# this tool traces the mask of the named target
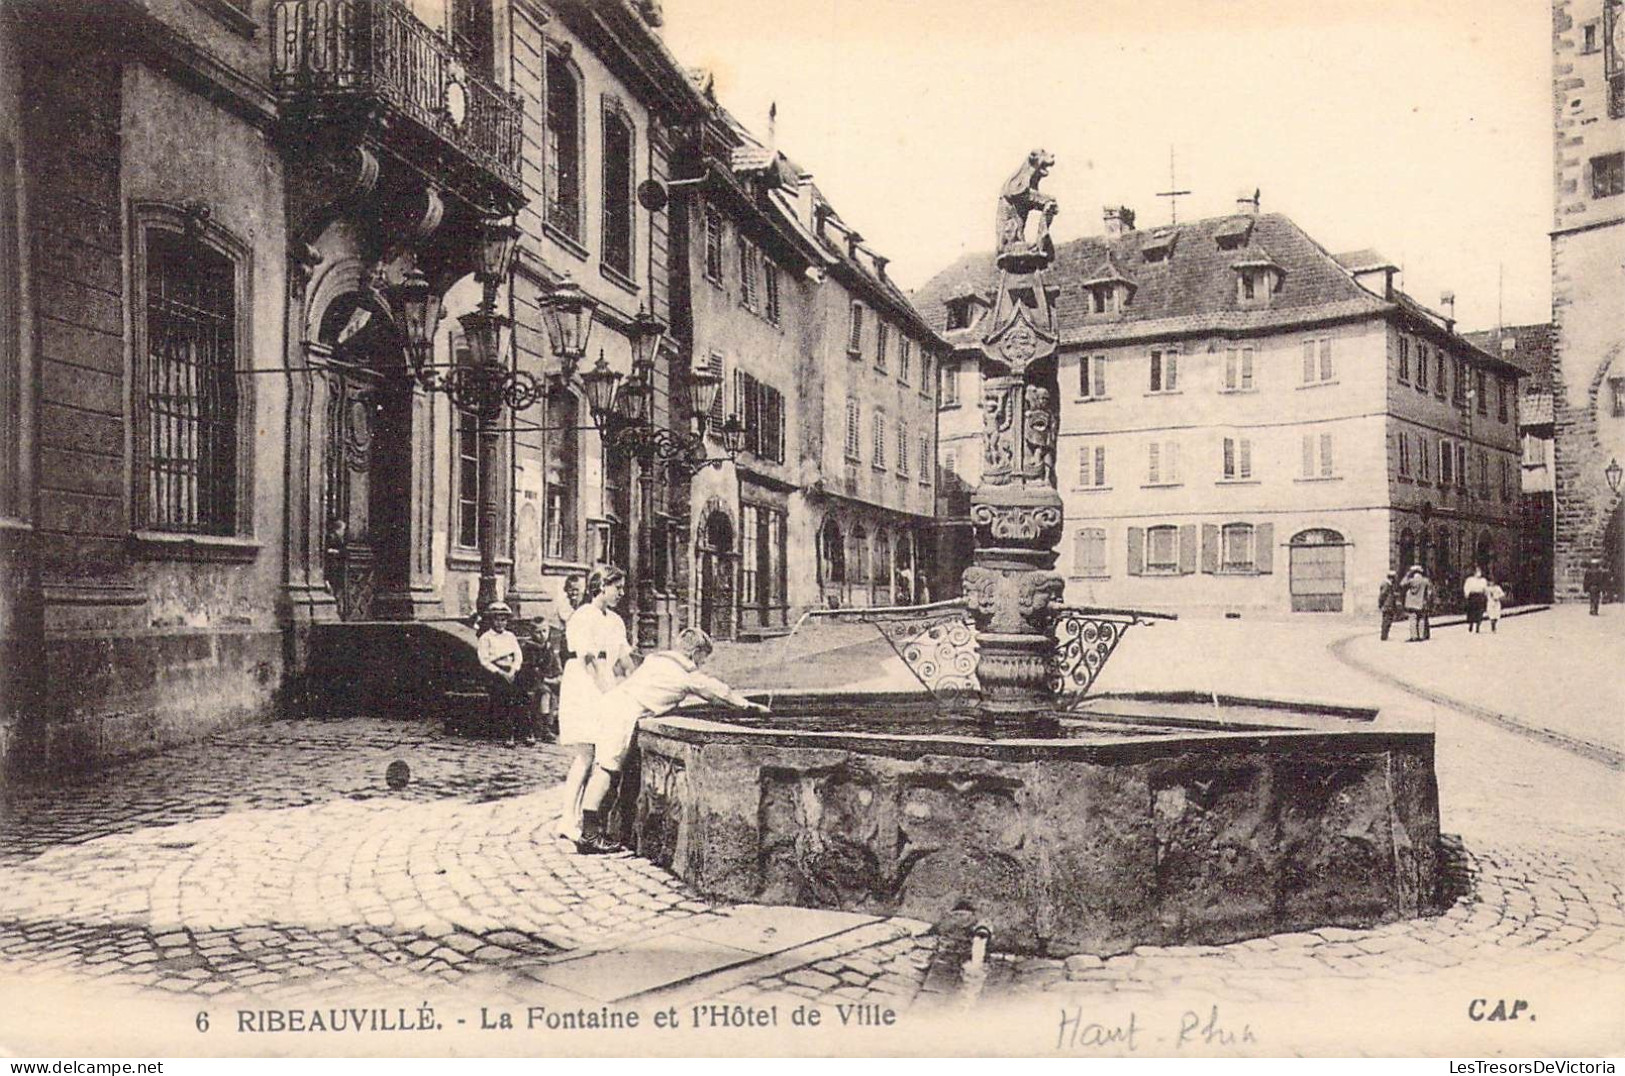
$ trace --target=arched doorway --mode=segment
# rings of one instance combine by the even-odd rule
[[[846,579],[845,537],[835,517],[831,515],[824,520],[818,536],[819,551],[820,587],[823,604],[829,608],[840,608],[844,606]]]
[[[334,300],[322,316],[316,344],[329,354],[331,377],[325,417],[326,440],[323,461],[323,569],[341,620],[363,620],[375,617],[374,598],[382,591],[407,589],[410,552],[412,386],[403,376],[405,361],[399,334],[388,314],[371,294],[353,291]]]
[[[711,510],[705,518],[698,543],[699,563],[699,626],[714,638],[725,639],[732,637],[732,614],[734,606],[734,526],[726,511],[719,507]]]
[[[1292,612],[1342,612],[1344,607],[1345,573],[1345,540],[1340,533],[1327,529],[1311,529],[1300,532],[1292,538],[1289,547],[1289,584]]]

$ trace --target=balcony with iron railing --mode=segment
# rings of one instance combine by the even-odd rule
[[[475,199],[518,201],[521,197],[522,103],[517,96],[500,89],[445,37],[419,20],[400,0],[277,0],[273,7],[273,85],[289,118],[316,123],[382,117],[390,148],[427,171],[438,171],[443,164],[457,165],[464,176],[438,176]]]

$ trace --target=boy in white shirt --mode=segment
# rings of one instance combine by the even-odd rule
[[[769,708],[743,697],[722,681],[700,671],[700,667],[713,651],[712,639],[698,628],[688,628],[679,633],[674,648],[650,655],[630,676],[600,698],[598,705],[599,731],[594,754],[595,768],[583,795],[583,836],[576,846],[583,854],[601,854],[623,850],[603,833],[600,813],[612,783],[630,751],[639,719],[668,712],[692,695],[738,709],[767,713]]]
[[[523,663],[523,653],[517,636],[508,629],[513,611],[505,602],[497,601],[487,606],[484,612],[487,628],[478,638],[477,653],[481,666],[487,673],[493,725],[507,730],[507,746],[516,746],[516,728],[527,702],[526,692],[515,682]]]

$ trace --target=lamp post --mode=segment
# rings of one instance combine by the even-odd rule
[[[522,411],[540,398],[542,386],[531,374],[508,368],[501,360],[501,337],[510,320],[496,311],[496,292],[506,279],[520,229],[510,220],[489,218],[481,222],[475,277],[483,287],[479,308],[458,318],[469,346],[468,360],[454,362],[443,374],[432,362],[434,332],[442,314],[440,302],[423,271],[413,268],[392,291],[414,378],[423,389],[445,393],[456,409],[476,420],[479,466],[478,543],[480,554],[480,573],[476,604],[482,610],[496,599],[495,539],[499,509],[496,478],[499,435],[497,424],[505,408]]]

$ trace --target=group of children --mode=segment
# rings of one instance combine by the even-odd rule
[[[624,850],[608,831],[603,818],[611,787],[630,753],[639,719],[671,711],[691,697],[744,710],[767,712],[767,708],[740,695],[724,683],[700,670],[715,648],[708,634],[695,627],[678,632],[672,648],[654,653],[638,663],[621,617],[614,610],[624,592],[625,574],[612,566],[594,570],[578,603],[574,580],[567,581],[560,595],[568,606],[554,618],[563,624],[562,638],[553,637],[548,651],[559,663],[557,679],[543,675],[543,687],[556,696],[557,742],[572,751],[558,833],[584,854],[603,854]],[[487,674],[493,708],[507,710],[510,730],[516,711],[530,705],[530,695],[520,682],[525,650],[511,629],[512,611],[504,602],[493,602],[484,611],[485,626],[478,640],[478,657]]]

